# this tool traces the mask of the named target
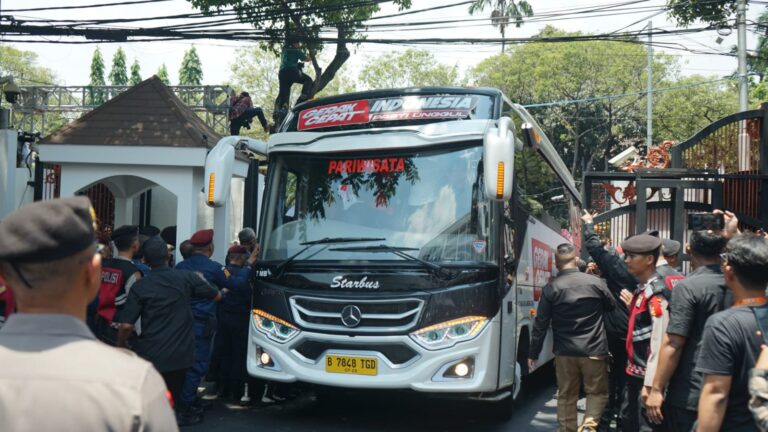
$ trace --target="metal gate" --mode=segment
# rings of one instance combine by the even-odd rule
[[[675,145],[670,140],[648,150],[645,156],[625,163],[617,172],[589,172],[584,175],[584,206],[598,212],[595,218],[597,232],[607,241],[615,245],[628,236],[647,230],[658,230],[662,237],[672,238],[684,244],[688,239],[686,222],[688,212],[708,212],[718,208],[734,211],[744,229],[756,229],[768,226],[768,127],[768,104],[763,104],[760,109],[738,113],[714,122],[686,141]]]

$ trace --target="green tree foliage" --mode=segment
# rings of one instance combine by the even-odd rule
[[[606,41],[563,43],[533,43],[515,47],[511,52],[486,59],[470,73],[477,85],[501,88],[514,102],[523,105],[580,100],[576,103],[560,103],[547,106],[529,108],[573,172],[577,180],[584,171],[605,169],[608,159],[628,145],[644,146],[646,130],[646,98],[643,92],[646,87],[646,53],[643,45]],[[655,103],[654,144],[666,139],[684,141],[706,123],[734,112],[722,87],[712,97],[722,97],[720,101],[704,102],[705,96],[714,89],[711,85],[657,93]],[[684,80],[678,82],[679,65],[670,57],[658,54],[654,58],[654,86],[658,88],[691,82]],[[580,34],[570,33],[547,27],[537,36],[544,37]],[[675,122],[682,116],[696,117],[696,120]],[[698,99],[696,103],[685,102],[692,94]],[[711,81],[712,77],[695,79]]]
[[[38,55],[31,51],[21,50],[8,45],[0,45],[0,76],[13,76],[15,84],[23,86],[52,85],[60,84],[55,72],[38,64]],[[14,127],[19,127],[31,132],[39,131],[45,134],[60,127],[66,123],[67,119],[60,113],[48,113],[45,118],[45,122],[31,125],[27,123],[21,124],[23,112],[15,109],[13,123]],[[39,115],[32,118],[39,119]]]
[[[764,33],[760,33],[758,37],[758,43],[756,49],[756,53],[753,55],[748,55],[747,60],[748,71],[758,76],[760,82],[763,82],[768,71],[768,38]],[[758,17],[758,23],[764,26],[768,25],[768,10],[766,10]]]
[[[179,85],[201,85],[203,80],[203,73],[201,61],[194,46],[185,52],[179,72]]]
[[[725,24],[730,17],[736,12],[736,8],[737,0],[722,0],[718,1],[708,0],[668,0],[669,13],[680,25],[687,26],[698,20],[706,23],[721,24]]]
[[[113,56],[111,69],[109,75],[111,85],[116,86],[123,86],[128,84],[128,80],[127,61],[125,52],[119,47]]]
[[[90,69],[90,77],[89,86],[93,87],[96,86],[102,86],[106,85],[104,76],[105,70],[105,66],[103,57],[99,48],[97,47],[93,54]],[[98,106],[104,103],[106,96],[103,90],[99,89],[90,88],[88,94],[89,103],[94,106]]]
[[[696,133],[709,124],[725,116],[739,111],[738,93],[732,83],[726,82],[719,82],[684,88],[679,90],[663,92],[657,95],[654,104],[654,134],[657,138],[656,142],[666,139],[672,139],[678,141],[683,141]],[[709,82],[714,78],[696,75],[682,78],[666,84],[668,86],[683,86]]]
[[[156,76],[166,85],[170,85],[170,80],[168,75],[168,71],[166,66],[164,62],[158,69],[156,73]]]
[[[130,69],[130,73],[129,84],[132,86],[139,84],[142,80],[140,72],[140,66],[137,60],[135,59]]]
[[[52,70],[37,65],[38,55],[31,51],[20,50],[11,46],[5,45],[0,45],[0,76],[5,76],[9,75],[13,76],[16,83],[20,85],[49,85],[56,84],[57,80],[56,74]]]
[[[319,93],[330,83],[350,56],[348,43],[355,43],[365,38],[356,24],[368,19],[379,10],[378,3],[350,5],[346,0],[307,0],[299,2],[251,0],[188,0],[196,7],[207,13],[214,13],[230,6],[235,10],[240,21],[251,24],[271,37],[267,45],[276,53],[285,43],[287,32],[299,35],[309,49],[309,54],[315,79],[312,95]],[[322,29],[333,28],[338,41],[335,45],[335,54],[323,69],[319,56],[324,47],[318,40]],[[402,9],[410,8],[412,0],[392,0]]]
[[[425,50],[409,49],[401,53],[389,53],[370,60],[361,70],[359,79],[362,89],[370,89],[427,86],[454,86],[460,84],[458,67],[439,63],[433,55]]]
[[[524,23],[524,17],[529,17],[533,16],[533,10],[531,5],[525,0],[474,0],[469,8],[469,12],[473,15],[482,12],[488,7],[492,8],[491,16],[492,24],[496,27],[498,27],[503,41],[506,36],[506,28],[511,20],[518,29]],[[502,40],[502,52],[505,52],[505,44]]]

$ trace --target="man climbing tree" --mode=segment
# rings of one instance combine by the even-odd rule
[[[301,103],[311,97],[313,81],[312,78],[303,72],[303,68],[304,64],[308,59],[300,45],[300,41],[299,37],[294,35],[287,38],[284,46],[281,52],[281,60],[279,74],[279,93],[275,103],[275,112],[274,110],[275,123],[278,123],[278,119],[284,117],[289,107],[289,102],[291,88],[293,84],[298,83],[302,84],[301,95],[296,103]]]
[[[377,2],[351,2],[344,0],[305,0],[300,2],[251,0],[187,0],[207,14],[235,12],[240,22],[249,23],[269,37],[262,47],[275,52],[285,44],[287,34],[301,34],[301,39],[308,51],[307,56],[314,72],[314,77],[304,94],[304,98],[311,98],[326,87],[350,56],[348,44],[360,42],[364,36],[361,32],[362,24],[380,10]],[[331,61],[323,69],[318,58],[323,48],[321,41],[321,30],[334,28],[336,51]],[[413,0],[394,0],[391,2],[402,9],[410,8]]]

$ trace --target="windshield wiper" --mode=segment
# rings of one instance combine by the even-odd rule
[[[275,272],[279,277],[286,268],[300,255],[309,249],[316,245],[323,244],[346,243],[374,241],[380,241],[387,240],[384,238],[348,237],[337,237],[331,238],[327,237],[321,239],[310,241],[300,243],[300,246],[306,246],[293,255],[287,258],[276,267]]]
[[[381,244],[380,245],[370,246],[332,248],[331,251],[367,252],[390,252],[402,258],[420,263],[433,272],[433,274],[439,278],[451,278],[455,276],[455,274],[447,268],[431,262],[419,258],[404,252],[407,250],[419,250],[419,248],[400,247]]]

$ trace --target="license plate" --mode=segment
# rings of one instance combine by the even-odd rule
[[[325,359],[326,368],[326,372],[333,373],[355,374],[362,375],[377,375],[377,358],[327,355]]]

